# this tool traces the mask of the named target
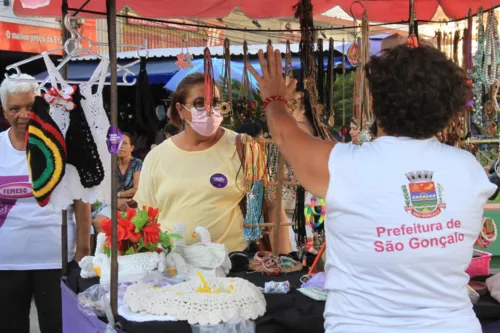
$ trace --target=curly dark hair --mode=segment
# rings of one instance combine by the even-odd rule
[[[444,56],[446,55],[432,46],[422,45],[413,48],[406,45],[402,45],[384,51],[380,56],[373,56],[366,66],[366,74],[373,100],[372,109],[379,125],[387,135],[409,137],[419,139],[429,138],[434,136],[448,125],[452,118],[465,109],[467,101],[473,96],[465,71]]]

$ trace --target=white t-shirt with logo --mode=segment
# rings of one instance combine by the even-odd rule
[[[332,151],[329,160],[330,181],[326,200],[327,206],[326,227],[327,241],[326,287],[329,292],[325,312],[326,333],[376,333],[481,333],[481,327],[473,311],[466,287],[469,278],[465,271],[471,261],[474,243],[480,231],[484,205],[497,187],[490,183],[484,170],[469,152],[441,144],[436,139],[419,140],[386,136],[360,146],[338,143]]]
[[[13,147],[8,135],[9,130],[0,133],[0,150],[1,154],[0,167],[0,270],[26,270],[57,269],[61,268],[61,212],[53,210],[50,206],[40,207],[33,196],[26,156],[26,152],[17,150]],[[71,205],[68,209],[68,261],[73,259],[75,250],[76,226],[73,217],[74,213]]]

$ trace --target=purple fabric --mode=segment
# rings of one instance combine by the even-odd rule
[[[96,316],[95,314],[91,315],[86,314],[79,309],[77,296],[66,284],[64,280],[62,280],[61,285],[63,317],[63,333],[105,333],[107,325]],[[118,333],[123,333],[121,330],[117,330]]]
[[[489,325],[484,325],[482,329],[483,331],[483,333],[496,333],[500,332],[500,322],[495,322],[497,323],[487,324]]]
[[[326,280],[326,276],[325,272],[320,272],[314,275],[313,275],[311,279],[305,283],[303,283],[301,287],[303,288],[310,287],[314,287],[324,290],[324,288]]]

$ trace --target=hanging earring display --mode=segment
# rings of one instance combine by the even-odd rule
[[[179,68],[184,69],[193,68],[193,64],[192,63],[193,57],[189,52],[187,45],[186,46],[186,53],[184,53],[184,46],[183,44],[181,51],[182,52],[177,55],[177,59],[176,64]],[[189,38],[186,34],[184,42],[182,43],[188,43],[188,38]]]

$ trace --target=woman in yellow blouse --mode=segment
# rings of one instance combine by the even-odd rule
[[[204,104],[204,75],[200,73],[193,73],[182,80],[173,96],[170,113],[172,123],[185,130],[165,141],[150,152],[144,161],[138,190],[134,198],[141,208],[143,205],[157,207],[160,211],[159,220],[163,230],[172,230],[175,224],[181,222],[186,225],[186,234],[191,234],[197,226],[203,226],[210,232],[213,241],[226,244],[229,252],[244,250],[248,246],[243,237],[244,217],[240,208],[240,203],[244,197],[244,173],[241,169],[241,158],[237,146],[241,145],[241,141],[236,133],[220,126],[223,117],[220,113],[220,94],[216,88],[211,117],[207,116]],[[281,228],[280,253],[286,253],[290,251],[288,228]],[[273,213],[269,212],[270,217],[267,221],[272,222]],[[187,237],[187,244],[194,241]]]

